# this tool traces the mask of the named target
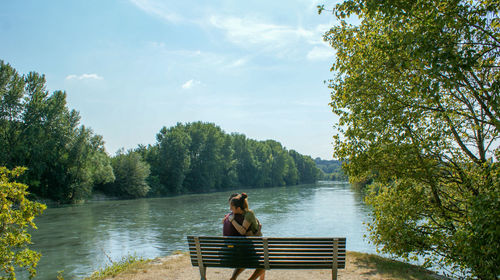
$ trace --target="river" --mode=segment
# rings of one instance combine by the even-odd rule
[[[320,182],[313,185],[232,191],[204,194],[188,195],[166,198],[92,202],[82,205],[47,209],[42,216],[35,218],[38,229],[32,233],[33,249],[44,254],[38,266],[38,274],[35,279],[47,280],[56,278],[57,272],[63,270],[65,279],[80,279],[91,274],[95,270],[110,264],[109,258],[115,262],[128,255],[150,258],[168,255],[177,250],[187,251],[186,235],[221,235],[221,219],[229,210],[227,201],[230,193],[246,191],[249,197],[249,205],[263,225],[262,231],[265,236],[288,237],[347,237],[347,250],[374,253],[375,249],[364,237],[367,228],[363,223],[368,221],[370,209],[363,203],[361,195],[351,189],[348,183]],[[27,275],[20,275],[22,280]]]

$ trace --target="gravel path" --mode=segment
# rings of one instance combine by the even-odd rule
[[[338,277],[339,280],[361,279],[447,279],[424,270],[415,266],[409,266],[401,271],[387,271],[388,269],[369,260],[374,256],[352,252],[348,252],[347,259],[346,269],[339,270]],[[198,267],[193,267],[187,254],[178,254],[169,257],[157,259],[145,266],[134,270],[123,273],[111,279],[116,280],[156,280],[160,279],[171,280],[199,280],[200,276]],[[271,270],[266,272],[265,280],[309,280],[332,279],[331,270]],[[220,280],[229,279],[232,273],[232,269],[207,268],[207,280]],[[246,270],[237,278],[243,280],[247,279],[254,270]]]

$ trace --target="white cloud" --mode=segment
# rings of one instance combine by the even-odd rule
[[[192,79],[188,81],[183,84],[182,87],[184,89],[190,89],[194,86],[200,84],[200,82],[196,80]]]
[[[169,10],[163,2],[146,0],[130,0],[131,4],[132,3],[142,10],[149,14],[157,16],[169,22],[174,23],[178,23],[184,21],[184,18],[176,13]]]
[[[201,66],[211,68],[223,69],[240,68],[246,66],[252,58],[251,56],[239,56],[226,53],[219,53],[207,51],[197,50],[174,49],[170,49],[168,45],[162,42],[149,41],[145,43],[146,53],[150,56],[161,57],[170,61],[171,64],[176,59],[181,59],[184,66],[190,64],[195,63],[197,68]]]
[[[301,27],[295,28],[285,25],[279,25],[263,22],[257,19],[248,18],[224,17],[211,16],[209,21],[213,26],[223,30],[226,34],[227,39],[232,43],[241,46],[256,45],[268,49],[276,49],[288,46],[295,41],[302,41],[305,39],[310,39],[316,35],[312,32]]]
[[[307,57],[308,60],[320,60],[329,59],[335,56],[335,52],[333,48],[332,48],[327,45],[323,45],[321,46],[316,46],[311,50],[308,52]]]
[[[331,28],[332,24],[319,24],[312,28],[294,27],[287,25],[280,25],[264,22],[254,18],[223,17],[217,16],[213,16],[208,20],[213,26],[224,31],[227,40],[234,44],[244,48],[253,47],[257,47],[261,50],[272,52],[279,57],[286,57],[291,55],[295,57],[305,55],[308,60],[316,60],[329,59],[335,56],[335,52],[328,44],[323,41],[323,35]],[[245,60],[237,60],[230,66],[238,66],[245,63]]]
[[[103,77],[102,77],[97,74],[87,74],[77,75],[71,74],[73,75],[68,75],[66,78],[66,80],[99,80],[103,80]]]
[[[244,66],[248,61],[248,59],[246,58],[240,58],[229,64],[229,67],[237,67]]]

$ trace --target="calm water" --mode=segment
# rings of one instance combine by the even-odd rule
[[[90,275],[91,272],[110,263],[108,258],[116,261],[127,255],[133,254],[147,258],[170,255],[175,250],[187,251],[186,235],[221,235],[222,229],[221,219],[229,211],[227,200],[232,191],[208,194],[192,195],[168,198],[94,202],[79,206],[47,209],[42,216],[35,219],[39,229],[32,233],[33,249],[42,253],[43,257],[39,263],[38,275],[35,279],[55,279],[57,271],[64,270],[65,279],[80,278]],[[347,250],[374,253],[376,249],[363,238],[367,228],[362,223],[368,220],[369,209],[362,201],[362,197],[351,190],[348,184],[330,183],[319,183],[315,185],[264,189],[247,189],[250,205],[263,225],[262,231],[265,236],[276,236],[347,237]]]

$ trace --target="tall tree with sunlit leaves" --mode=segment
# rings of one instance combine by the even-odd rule
[[[31,279],[36,275],[36,266],[42,254],[29,250],[28,246],[31,242],[31,237],[28,231],[29,227],[37,229],[33,220],[36,215],[40,215],[46,207],[42,204],[28,200],[26,197],[28,194],[26,185],[12,181],[27,169],[23,168],[17,168],[10,170],[4,167],[0,167],[0,279],[16,279],[15,267],[24,268],[28,271]]]
[[[499,16],[500,0],[473,1],[445,0],[424,1],[420,0],[402,1],[350,0],[336,5],[332,12],[341,23],[325,34],[325,38],[336,51],[336,59],[332,69],[336,76],[329,83],[332,90],[332,109],[341,117],[337,125],[341,133],[335,137],[335,156],[347,162],[346,169],[351,179],[373,178],[368,201],[373,207],[373,220],[369,227],[372,240],[384,252],[407,258],[420,256],[430,264],[441,264],[457,272],[483,279],[496,279],[500,274],[500,165],[499,135],[500,123],[499,91],[500,87],[500,23]],[[361,22],[354,25],[347,23],[348,18],[357,15]],[[324,6],[319,6],[319,12],[325,11]]]
[[[45,76],[34,72],[22,76],[10,65],[0,60],[0,165],[12,168],[20,165],[29,168],[21,179],[30,186],[30,192],[41,197],[48,198],[61,203],[71,203],[83,201],[91,195],[94,185],[112,182],[114,177],[109,158],[105,151],[102,137],[93,133],[91,129],[79,124],[80,117],[78,112],[67,107],[66,100],[67,94],[63,91],[56,91],[51,94],[46,90],[46,83]]]

